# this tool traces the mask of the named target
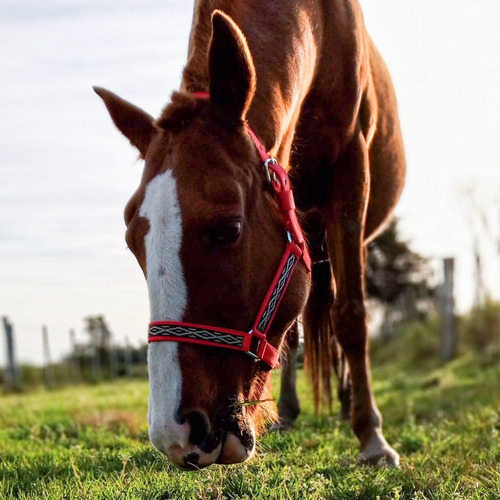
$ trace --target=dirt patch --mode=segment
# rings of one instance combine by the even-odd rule
[[[135,414],[131,412],[120,410],[106,410],[102,411],[96,411],[90,414],[81,414],[75,415],[75,420],[83,425],[95,427],[104,427],[113,432],[119,432],[125,429],[132,435],[136,436],[140,434],[141,430],[141,419]]]

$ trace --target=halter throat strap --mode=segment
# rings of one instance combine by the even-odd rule
[[[311,260],[302,231],[297,219],[293,194],[287,172],[269,153],[249,125],[245,126],[261,158],[267,179],[271,185],[280,210],[287,235],[287,245],[273,280],[264,298],[251,330],[247,332],[226,328],[184,322],[166,321],[150,322],[149,329],[148,342],[170,341],[224,348],[243,352],[255,359],[260,360],[273,369],[279,362],[279,350],[268,342],[267,335],[297,264],[301,261],[311,273]],[[192,96],[202,99],[210,99],[209,92],[194,92]]]

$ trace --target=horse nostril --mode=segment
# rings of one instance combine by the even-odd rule
[[[209,436],[211,428],[209,419],[205,412],[198,410],[196,410],[189,413],[184,415],[184,416],[190,425],[190,435],[189,440],[191,444],[196,445],[200,445]]]
[[[184,459],[185,464],[188,466],[190,466],[196,468],[198,467],[199,454],[195,453],[189,453]]]

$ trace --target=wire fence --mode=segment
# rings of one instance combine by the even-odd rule
[[[8,392],[21,390],[43,385],[48,389],[70,384],[93,383],[125,377],[132,377],[143,378],[147,377],[147,344],[133,346],[127,338],[121,343],[117,342],[110,334],[103,344],[86,340],[78,343],[74,329],[68,331],[70,351],[62,360],[54,362],[51,355],[50,332],[48,326],[41,326],[41,343],[43,351],[43,362],[41,366],[29,364],[19,364],[18,359],[15,324],[5,315],[2,319],[3,330],[6,341],[6,362],[5,369],[0,370],[0,384]]]
[[[39,366],[25,364],[21,365],[17,361],[15,324],[5,315],[2,320],[7,355],[5,369],[0,372],[0,383],[6,391],[16,391],[42,385],[49,389],[68,384],[93,383],[125,377],[147,377],[147,345],[133,346],[127,338],[120,344],[109,331],[103,317],[86,317],[88,338],[85,342],[78,342],[74,329],[68,331],[70,351],[61,361],[56,362],[52,360],[49,328],[45,325],[41,327],[41,342],[43,349],[43,365]],[[441,357],[446,361],[454,358],[457,343],[454,289],[454,258],[443,259],[443,281],[437,288],[436,306],[441,320]],[[393,330],[393,321],[391,317],[400,318],[406,316],[401,310],[407,307],[406,303],[411,302],[408,307],[415,309],[416,300],[409,295],[409,300],[403,301],[390,310],[386,310],[387,329]]]

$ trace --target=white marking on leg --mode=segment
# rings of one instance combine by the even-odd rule
[[[363,464],[377,464],[381,459],[385,459],[388,466],[393,467],[399,467],[399,455],[386,441],[381,429],[376,429],[371,437],[358,457],[358,463]]]
[[[144,200],[138,213],[149,221],[150,228],[145,238],[147,281],[150,301],[151,321],[169,320],[182,322],[187,304],[187,290],[180,255],[182,240],[182,216],[178,198],[176,181],[171,170],[152,179],[147,186]],[[174,342],[153,342],[148,347],[148,366],[150,385],[150,392],[148,416],[150,440],[164,454],[173,446],[187,447],[189,439],[189,424],[180,425],[174,420],[181,401],[182,375],[178,359],[178,344]]]

